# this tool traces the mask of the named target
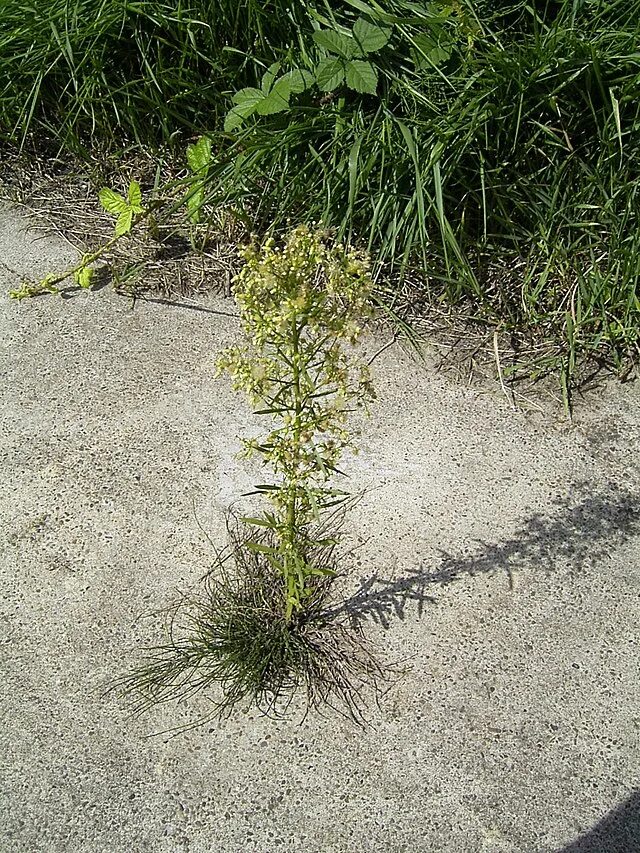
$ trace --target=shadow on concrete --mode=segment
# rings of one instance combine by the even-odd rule
[[[140,301],[179,308],[231,318],[240,321],[240,317],[238,313],[224,311],[193,303],[186,302],[168,298],[158,297],[151,297],[147,295],[140,295],[136,298]]]
[[[388,628],[392,618],[404,619],[408,608],[415,607],[421,616],[426,603],[435,601],[428,592],[435,587],[447,585],[463,577],[504,571],[511,581],[513,569],[552,572],[563,569],[573,576],[584,569],[593,567],[614,548],[640,532],[640,495],[631,493],[613,484],[599,492],[589,494],[590,484],[573,485],[570,497],[555,500],[547,513],[536,513],[524,522],[513,536],[501,542],[489,544],[480,541],[478,552],[472,556],[457,557],[443,551],[439,567],[423,566],[393,581],[375,575],[363,581],[355,593],[333,611],[332,615],[347,614],[356,622],[370,618]]]
[[[640,792],[635,791],[629,799],[620,806],[612,811],[589,831],[570,844],[556,851],[556,853],[640,853]]]

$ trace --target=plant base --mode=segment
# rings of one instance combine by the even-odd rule
[[[283,612],[283,580],[263,555],[249,550],[239,527],[230,531],[231,545],[204,580],[202,592],[184,597],[170,610],[167,644],[150,649],[147,659],[137,669],[117,681],[112,687],[134,697],[134,709],[141,712],[161,703],[181,699],[206,691],[214,706],[213,714],[200,722],[227,715],[239,702],[249,702],[271,716],[286,716],[294,697],[302,697],[304,711],[332,709],[363,724],[366,695],[377,696],[386,671],[366,642],[360,627],[332,614],[328,606],[333,578],[320,578],[303,609],[286,622]],[[313,558],[317,564],[329,566],[335,546],[329,546]]]

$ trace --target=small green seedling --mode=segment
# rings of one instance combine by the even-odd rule
[[[109,188],[103,188],[99,194],[99,199],[105,211],[116,217],[113,236],[104,244],[94,251],[84,254],[82,258],[75,266],[58,274],[49,273],[38,282],[24,282],[21,287],[9,291],[9,297],[16,299],[30,298],[47,292],[59,293],[58,285],[70,278],[83,289],[89,289],[93,283],[94,270],[92,265],[110,251],[117,241],[131,232],[133,226],[151,215],[154,205],[143,207],[141,190],[138,182],[132,180],[129,185],[126,198]]]
[[[143,213],[141,190],[138,182],[130,181],[126,198],[109,188],[103,188],[99,194],[99,200],[105,211],[116,217],[114,232],[114,238],[118,238],[130,232],[136,216]]]
[[[194,224],[200,223],[201,217],[201,209],[204,202],[204,187],[212,160],[212,150],[210,137],[202,136],[195,143],[188,146],[186,153],[188,166],[192,176],[192,185],[186,197],[187,210],[190,221]]]

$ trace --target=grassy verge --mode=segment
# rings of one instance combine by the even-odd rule
[[[26,10],[14,0],[6,0],[0,31],[0,123],[5,139],[18,143],[32,134],[54,138],[69,150],[87,150],[95,138],[113,148],[128,143],[171,147],[202,131],[211,135],[214,157],[208,176],[207,205],[234,209],[261,230],[284,228],[288,220],[322,220],[344,237],[364,244],[376,259],[378,275],[416,283],[426,304],[453,307],[518,338],[545,342],[535,358],[527,356],[513,368],[531,375],[550,371],[559,374],[567,396],[583,362],[596,360],[626,375],[639,356],[640,164],[640,0],[475,4],[450,0],[429,5],[402,0],[331,2],[255,2],[119,3],[102,0],[56,0],[45,8]],[[387,42],[366,58],[375,71],[375,85],[312,85],[286,98],[285,108],[252,116],[225,132],[223,120],[240,88],[262,86],[265,70],[277,60],[280,73],[298,70],[314,74],[322,61],[342,59],[318,43],[317,30],[349,39],[356,21],[360,18],[388,33]]]

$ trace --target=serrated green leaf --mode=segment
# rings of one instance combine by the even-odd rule
[[[285,77],[281,77],[273,86],[269,94],[257,104],[256,111],[259,115],[268,115],[277,113],[285,110],[289,108],[290,88],[290,81]]]
[[[211,159],[211,140],[208,136],[203,136],[198,139],[196,143],[189,145],[186,152],[187,162],[191,171],[195,173],[203,171],[210,165]]]
[[[129,209],[127,202],[123,196],[111,189],[105,187],[99,191],[99,200],[103,208],[109,213],[116,216]]]
[[[195,224],[199,223],[201,218],[200,213],[204,198],[204,192],[202,188],[200,188],[187,198],[187,209],[189,218],[192,223]]]
[[[258,101],[247,101],[234,107],[225,115],[224,128],[225,132],[230,132],[240,126],[244,120],[255,112]]]
[[[143,211],[141,204],[142,199],[140,186],[137,181],[131,181],[128,188],[127,198],[129,205],[134,211],[135,213],[139,213]]]
[[[91,267],[85,267],[74,272],[74,280],[81,288],[86,289],[91,287],[94,271]]]
[[[353,30],[354,39],[363,54],[373,53],[384,47],[388,42],[391,35],[391,29],[382,27],[371,23],[363,18],[359,18],[354,25]]]
[[[363,60],[353,60],[347,64],[346,71],[346,82],[348,87],[360,93],[375,94],[377,90],[378,79],[377,72],[372,64]]]
[[[274,62],[268,69],[263,76],[261,83],[262,91],[264,95],[268,95],[280,69],[280,62]]]
[[[345,70],[344,63],[341,59],[327,58],[321,61],[317,67],[316,72],[316,81],[318,86],[322,91],[329,92],[333,91],[344,81],[345,75]]]
[[[415,48],[412,51],[412,58],[417,68],[421,70],[438,65],[448,60],[451,56],[455,43],[449,34],[440,28],[433,28],[432,33],[417,35],[414,39]]]
[[[310,71],[303,69],[294,69],[288,73],[287,77],[289,78],[290,90],[292,94],[297,94],[301,93],[312,86],[315,80],[314,76]]]
[[[234,104],[239,105],[243,105],[246,103],[253,103],[255,104],[264,98],[264,93],[259,89],[252,87],[248,87],[242,89],[235,93],[232,99]]]
[[[223,127],[225,132],[229,133],[243,124],[245,116],[242,115],[235,107],[226,114]]]
[[[119,237],[129,232],[131,229],[133,218],[133,212],[131,208],[128,207],[118,215],[115,227],[115,236]]]
[[[356,45],[353,39],[345,35],[334,30],[322,30],[314,31],[313,38],[317,45],[332,53],[336,54],[346,59],[350,59],[353,56]]]

